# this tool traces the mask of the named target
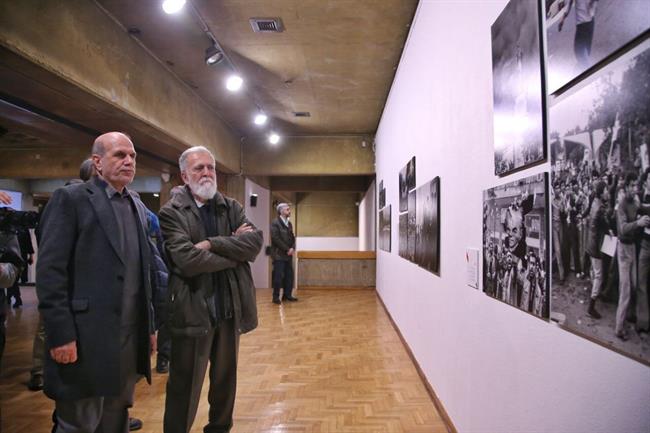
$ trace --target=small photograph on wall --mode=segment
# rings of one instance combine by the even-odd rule
[[[547,176],[545,172],[486,190],[483,195],[483,289],[486,294],[545,320],[549,317],[548,266],[547,253]]]
[[[650,38],[585,81],[581,86],[566,93],[549,111],[552,200],[552,279],[551,318],[565,328],[650,365],[650,307],[647,295],[650,275],[650,95]]]
[[[391,206],[389,205],[380,210],[379,229],[379,246],[381,250],[389,252],[391,251]]]
[[[386,192],[384,187],[383,186],[383,179],[379,184],[378,194],[379,196],[378,205],[378,209],[381,209],[385,207],[386,199],[385,201],[386,196]]]
[[[546,0],[546,18],[545,23],[547,38],[547,69],[549,94],[554,92],[634,39],[650,28],[650,7],[647,0]]]
[[[406,169],[406,180],[408,192],[414,189],[416,184],[416,174],[415,157],[414,155],[407,164]]]
[[[415,223],[416,229],[415,261],[418,265],[431,272],[439,274],[440,246],[440,178],[436,177],[431,181],[421,186],[416,189],[416,219]]]
[[[416,240],[416,190],[409,191],[408,198],[408,249],[406,258],[411,262],[415,263]]]
[[[399,212],[404,212],[408,210],[408,194],[409,190],[407,184],[407,166],[404,166],[399,173]]]
[[[494,122],[495,174],[503,175],[543,160],[545,156],[542,97],[543,91],[541,66],[538,1],[511,0],[492,26],[492,51]]]
[[[408,213],[403,213],[399,215],[399,256],[403,258],[408,258]]]

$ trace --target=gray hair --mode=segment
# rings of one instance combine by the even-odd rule
[[[179,167],[181,172],[185,171],[187,163],[187,159],[189,155],[195,153],[199,152],[203,152],[207,153],[212,157],[213,161],[216,161],[214,156],[210,150],[203,146],[194,146],[187,149],[180,155],[179,160]]]
[[[281,203],[277,205],[276,209],[278,214],[280,214],[283,208],[290,207],[290,204],[286,203]]]

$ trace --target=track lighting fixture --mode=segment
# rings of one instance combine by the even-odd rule
[[[214,65],[218,63],[223,60],[223,52],[219,48],[214,45],[212,45],[206,49],[205,56],[205,63],[208,65]]]
[[[227,79],[226,84],[226,88],[229,90],[233,92],[237,91],[242,87],[243,81],[243,80],[239,75],[233,74]]]
[[[267,115],[261,112],[257,114],[256,114],[254,118],[254,122],[256,125],[260,125],[260,126],[265,124],[268,118],[267,119]]]
[[[186,0],[164,0],[162,4],[162,7],[165,13],[169,14],[173,14],[179,12],[184,6],[186,2]]]

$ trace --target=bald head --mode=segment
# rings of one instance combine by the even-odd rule
[[[111,132],[100,135],[95,141],[92,150],[92,158],[96,173],[117,190],[121,192],[125,186],[131,183],[135,175],[136,155],[132,141],[126,134],[119,132]]]

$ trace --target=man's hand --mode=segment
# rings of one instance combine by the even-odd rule
[[[203,241],[196,243],[194,246],[199,249],[206,250],[210,250],[211,246],[211,243],[207,240],[203,240]]]
[[[10,197],[7,193],[0,191],[0,203],[6,205],[10,205],[12,202],[11,195]]]
[[[55,348],[50,349],[50,355],[54,361],[58,363],[63,364],[73,363],[77,361],[77,351],[76,340],[71,342]]]
[[[152,356],[157,350],[157,335],[155,334],[151,334],[150,337],[150,356]]]
[[[295,252],[294,248],[290,248],[287,252],[288,257],[289,256],[293,256],[294,252]]]
[[[650,226],[650,216],[646,215],[641,216],[636,222],[639,227],[646,227]]]
[[[252,226],[246,223],[244,223],[235,231],[234,235],[240,235],[245,233],[252,232],[253,230]]]

